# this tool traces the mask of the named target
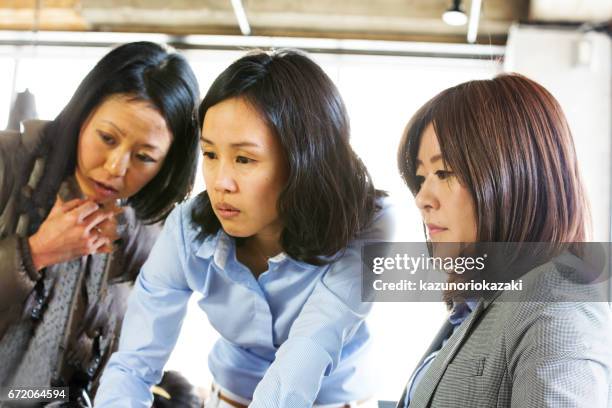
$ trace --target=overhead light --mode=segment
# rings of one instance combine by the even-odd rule
[[[453,0],[453,3],[451,7],[443,13],[442,18],[445,23],[449,25],[456,26],[466,25],[468,19],[467,16],[463,10],[460,5],[462,0]]]

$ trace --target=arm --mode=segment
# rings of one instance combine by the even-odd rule
[[[181,220],[182,207],[178,207],[169,216],[163,229],[138,277],[128,302],[128,308],[122,327],[119,349],[111,358],[103,374],[95,402],[96,407],[151,407],[152,398],[150,387],[161,379],[163,368],[177,339],[191,292],[184,275],[185,248],[186,244],[182,233]]]
[[[612,315],[608,303],[555,302],[547,304],[529,324],[514,350],[510,352],[509,359],[510,374],[513,382],[511,401],[511,407],[568,407],[608,408],[612,397],[609,393],[612,380],[612,350],[609,343],[612,332]],[[517,313],[516,327],[526,325]]]
[[[33,265],[27,240],[14,234],[14,228],[16,213],[14,209],[16,202],[14,195],[14,177],[11,177],[11,171],[14,167],[9,158],[11,158],[10,149],[4,143],[0,145],[0,231],[4,231],[0,237],[0,283],[0,314],[4,317],[11,313],[10,309],[21,306],[26,297],[32,290],[39,276]],[[4,319],[0,318],[0,336],[4,329],[2,325]],[[7,138],[11,135],[0,134],[0,136]]]
[[[8,313],[8,310],[14,307],[20,306],[31,291],[39,278],[39,274],[34,267],[29,252],[29,247],[26,239],[13,235],[0,240],[0,282],[3,282],[0,286],[0,314]],[[3,332],[2,327],[0,327],[0,332]]]
[[[315,288],[298,317],[292,325],[288,338],[277,351],[276,358],[255,390],[251,408],[275,407],[290,407],[294,408],[311,407],[316,399],[323,376],[329,375],[338,365],[343,347],[353,336],[368,314],[372,305],[361,301],[361,248],[365,241],[383,241],[392,239],[394,219],[389,208],[384,208],[377,214],[373,225],[348,246],[341,258],[332,264],[329,270]]]

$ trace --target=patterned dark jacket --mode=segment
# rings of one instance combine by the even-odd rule
[[[608,303],[608,280],[605,274],[591,284],[577,283],[568,276],[579,276],[589,268],[577,257],[567,252],[521,276],[524,291],[501,291],[486,299],[481,299],[475,308],[455,332],[447,320],[420,362],[434,351],[440,350],[415,388],[409,408],[596,408],[612,408],[612,349],[609,344],[612,333],[612,312]],[[403,408],[407,389],[405,388],[396,408]],[[443,347],[441,342],[452,333]]]
[[[159,232],[159,226],[145,226],[138,221],[133,210],[128,206],[118,219],[120,239],[112,255],[97,254],[50,266],[39,272],[34,270],[26,239],[35,233],[50,211],[58,194],[64,200],[75,198],[80,192],[73,176],[65,177],[58,170],[58,164],[65,160],[65,150],[48,140],[44,130],[46,121],[26,121],[23,132],[0,132],[0,362],[0,386],[71,386],[71,392],[84,389],[92,396],[105,363],[116,345],[129,291]]]

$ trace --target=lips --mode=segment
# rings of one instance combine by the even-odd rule
[[[438,225],[429,223],[427,224],[426,225],[430,236],[448,230],[448,229]]]
[[[101,198],[108,198],[116,195],[120,192],[118,189],[106,183],[100,182],[96,180],[92,179],[90,179],[92,182],[97,195]]]
[[[217,214],[221,217],[227,219],[235,217],[239,215],[241,211],[237,208],[227,203],[220,203],[214,206],[217,211]]]

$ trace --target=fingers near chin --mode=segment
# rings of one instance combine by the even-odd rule
[[[113,252],[113,247],[111,244],[107,243],[106,243],[100,247],[96,252],[98,253],[102,253],[109,254]]]
[[[56,205],[61,205],[61,207],[62,211],[67,212],[72,210],[78,207],[83,204],[86,200],[79,198],[73,199],[69,201],[65,202],[62,202],[61,198],[58,196],[56,201]]]

